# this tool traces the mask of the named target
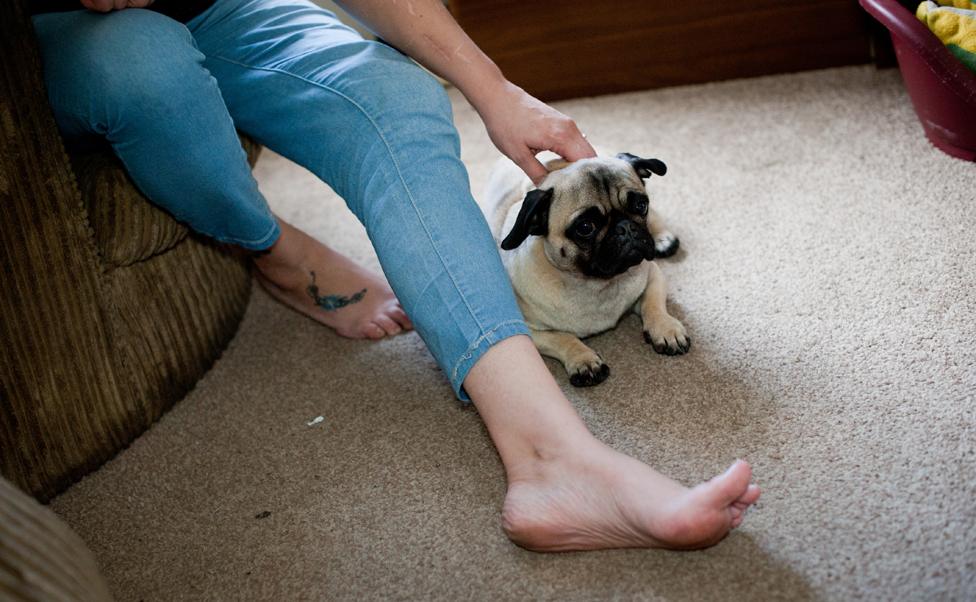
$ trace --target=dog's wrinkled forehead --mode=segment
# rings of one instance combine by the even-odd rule
[[[619,159],[602,157],[577,161],[557,171],[551,173],[542,186],[553,186],[557,201],[560,197],[568,197],[576,199],[575,203],[585,198],[591,204],[599,204],[609,210],[626,202],[627,192],[632,191],[644,192],[645,188],[643,182],[629,163]]]
[[[626,185],[643,188],[643,184],[641,179],[630,164],[621,159],[605,157],[597,157],[573,162],[558,170],[553,172],[550,177],[558,173],[559,185],[587,186],[605,189],[608,185]]]

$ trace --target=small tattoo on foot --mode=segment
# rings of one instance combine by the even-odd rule
[[[315,271],[310,271],[312,282],[308,286],[306,290],[309,295],[317,306],[326,311],[334,311],[354,303],[361,301],[367,293],[367,289],[364,289],[348,297],[340,295],[328,295],[320,296],[318,288],[315,281]]]

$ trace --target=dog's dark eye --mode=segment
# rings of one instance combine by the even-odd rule
[[[628,194],[628,210],[632,213],[640,215],[646,215],[648,208],[648,200],[647,196],[642,194],[631,191]]]
[[[588,238],[593,235],[596,231],[596,227],[593,222],[588,220],[584,220],[577,223],[575,227],[576,234],[584,238]]]

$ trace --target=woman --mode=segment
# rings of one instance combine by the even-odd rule
[[[60,129],[71,145],[105,138],[146,196],[196,231],[253,252],[258,278],[277,299],[351,338],[380,338],[415,326],[461,399],[474,401],[506,468],[508,490],[502,513],[503,528],[514,542],[536,551],[637,547],[695,548],[712,545],[738,524],[759,495],[747,463],[738,460],[723,474],[690,490],[594,439],[562,393],[530,340],[487,226],[471,195],[447,98],[440,84],[390,45],[365,40],[326,11],[303,0],[82,0],[82,5],[54,0],[35,2],[34,24],[41,46],[49,97]],[[571,120],[511,84],[455,23],[440,0],[350,0],[341,4],[389,43],[454,84],[479,112],[495,145],[537,182],[546,174],[534,154],[549,149],[572,161],[595,154]],[[234,128],[314,172],[342,196],[366,228],[390,284],[273,215],[253,180]]]

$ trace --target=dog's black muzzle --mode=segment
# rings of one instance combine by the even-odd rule
[[[653,260],[656,254],[653,240],[645,226],[623,215],[613,217],[607,233],[592,254],[587,271],[589,276],[607,279],[623,273],[644,260]]]

